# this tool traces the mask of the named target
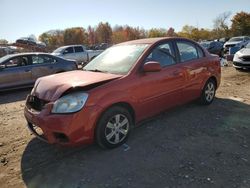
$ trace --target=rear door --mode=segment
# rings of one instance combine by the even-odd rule
[[[149,72],[140,74],[139,81],[140,79],[140,88],[144,88],[142,93],[140,89],[137,94],[141,110],[139,110],[138,117],[142,119],[147,116],[151,116],[156,114],[166,109],[176,105],[180,103],[181,97],[181,93],[185,83],[185,79],[183,71],[180,65],[176,63],[175,51],[171,42],[165,42],[155,47],[145,60],[145,64],[150,61],[155,61],[161,63],[162,70],[158,72]]]
[[[176,44],[178,51],[180,63],[185,71],[185,75],[187,79],[187,82],[184,89],[182,94],[184,102],[185,102],[198,98],[200,95],[201,90],[201,86],[204,80],[204,75],[206,75],[207,68],[206,65],[206,58],[204,53],[202,49],[196,44],[189,41],[183,40],[177,40]]]
[[[38,78],[40,77],[49,75],[55,73],[56,69],[56,65],[57,61],[55,58],[49,56],[43,55],[32,55],[30,56],[31,66],[30,64],[32,75],[32,80],[34,81]]]

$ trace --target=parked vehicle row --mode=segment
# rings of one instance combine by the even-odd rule
[[[238,47],[240,49],[245,48],[243,47],[247,47],[246,46],[250,40],[250,37],[246,36],[241,36],[237,37],[233,37],[227,41],[224,45],[224,51],[226,54],[229,50],[229,48],[234,47]]]
[[[77,65],[75,61],[66,60],[49,54],[43,53],[18,53],[20,54],[7,55],[1,58],[0,59],[0,91],[16,88],[32,87],[37,78],[53,74],[68,71],[75,70],[77,69]]]
[[[221,73],[219,57],[211,55],[198,44],[190,40],[182,38],[154,38],[152,39],[144,39],[126,42],[109,48],[102,53],[85,66],[84,70],[72,71],[65,73],[39,78],[36,82],[32,91],[27,98],[24,114],[28,124],[29,129],[40,139],[51,144],[69,145],[83,144],[87,144],[91,143],[95,140],[101,147],[108,148],[114,148],[124,143],[127,139],[132,129],[141,121],[174,106],[183,104],[193,100],[199,99],[201,103],[206,105],[211,104],[214,98],[216,90],[219,86]]]
[[[59,48],[58,48],[52,52],[52,56],[53,55],[65,58],[66,59],[70,59],[74,60],[79,64],[85,64],[90,61],[96,57],[101,53],[104,51],[102,50],[87,50],[87,48],[85,46],[81,45],[71,45],[67,46],[63,46]]]

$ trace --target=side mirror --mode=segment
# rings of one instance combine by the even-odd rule
[[[146,72],[157,72],[161,71],[161,66],[159,62],[154,61],[150,61],[146,63],[145,63],[143,67],[143,71]]]

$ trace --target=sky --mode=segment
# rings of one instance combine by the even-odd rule
[[[5,39],[12,42],[21,37],[25,37],[33,34],[37,37],[44,32],[54,29],[63,29],[73,27],[82,27],[86,28],[90,25],[97,26],[99,22],[109,22],[112,27],[116,25],[127,25],[135,27],[143,27],[144,29],[157,28],[166,28],[173,27],[177,32],[181,30],[184,25],[191,25],[200,28],[204,28],[213,29],[213,20],[219,15],[225,12],[231,12],[231,17],[238,12],[243,11],[250,13],[250,0],[169,0],[83,0],[0,0],[0,39]]]

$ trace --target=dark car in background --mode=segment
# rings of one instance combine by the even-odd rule
[[[36,39],[34,39],[30,37],[23,37],[18,39],[17,38],[16,43],[23,44],[32,45],[36,45],[37,44],[35,40]]]
[[[201,45],[209,51],[209,53],[219,55],[217,56],[223,57],[224,53],[223,47],[223,43],[222,43],[218,41],[204,41],[200,43]]]
[[[37,78],[57,73],[69,71],[78,69],[77,68],[76,62],[71,60],[66,60],[49,54],[43,53],[23,53],[19,54],[7,55],[0,59],[0,91],[33,86],[33,85]]]

